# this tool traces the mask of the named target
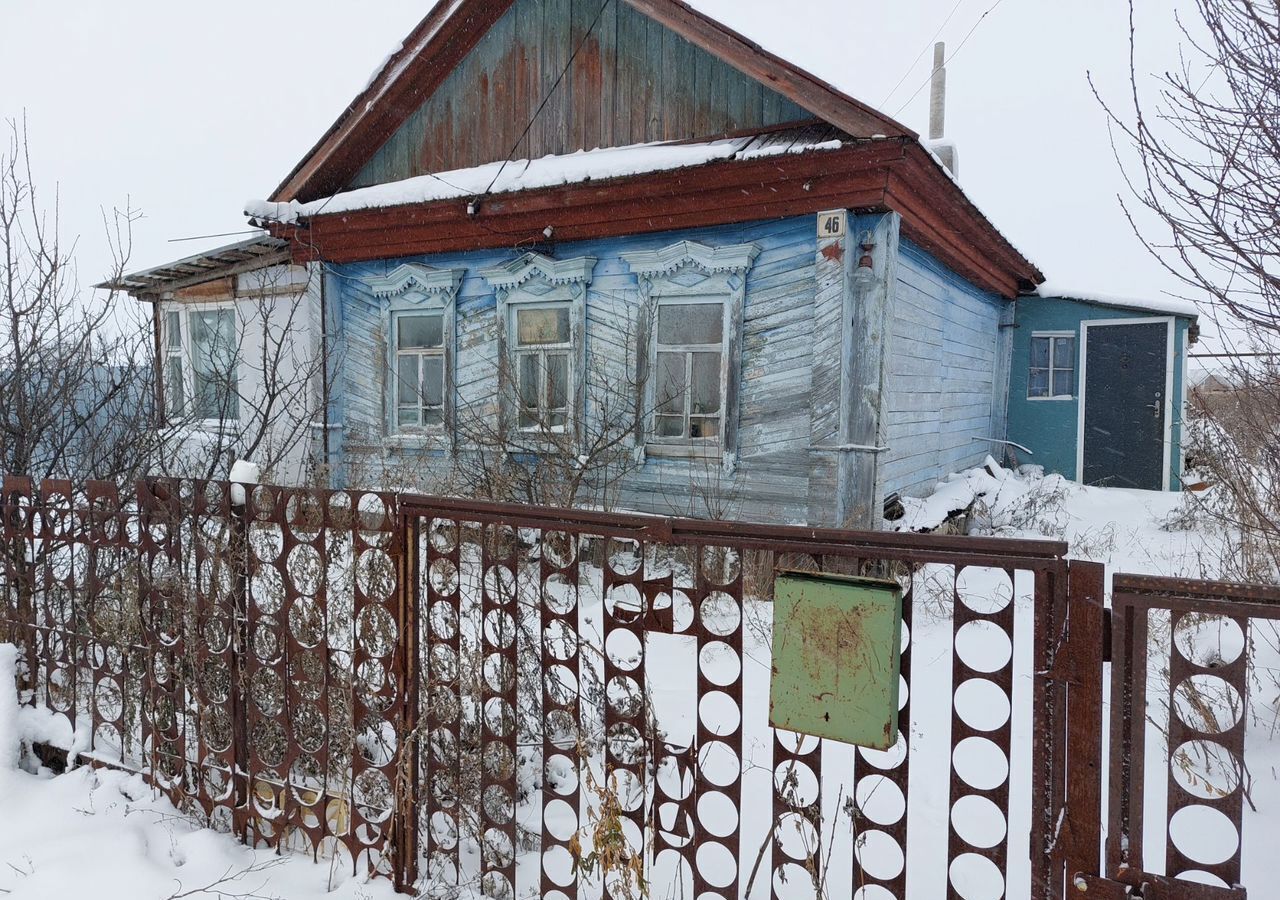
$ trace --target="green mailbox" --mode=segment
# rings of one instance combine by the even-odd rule
[[[902,610],[902,589],[896,582],[827,574],[781,571],[776,577],[770,719],[772,727],[876,749],[888,749],[896,744],[898,737]]]

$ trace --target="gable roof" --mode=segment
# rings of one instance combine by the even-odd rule
[[[515,0],[441,0],[270,197],[272,201],[313,200],[345,189],[376,150],[388,141],[512,6]],[[911,130],[753,42],[679,0],[611,0],[630,7],[851,136],[916,136]]]

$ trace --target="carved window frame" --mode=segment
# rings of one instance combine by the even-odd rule
[[[426,445],[452,442],[456,412],[456,392],[457,296],[465,271],[460,269],[440,269],[420,264],[405,263],[398,266],[386,275],[366,278],[364,283],[381,303],[381,319],[385,337],[383,407],[384,428],[389,442]],[[399,319],[408,314],[442,314],[444,373],[442,389],[444,402],[443,424],[439,426],[399,426],[397,413],[398,372],[396,361],[396,337]]]
[[[748,274],[762,249],[754,243],[712,247],[696,242],[682,241],[659,250],[620,254],[637,279],[641,300],[638,358],[640,391],[637,407],[636,441],[643,452],[652,456],[703,459],[720,457],[725,468],[732,469],[737,457],[742,375],[742,339]],[[688,302],[723,302],[724,310],[723,346],[721,364],[722,425],[719,442],[676,444],[655,439],[656,378],[649,376],[656,371],[657,340],[654,332],[660,305]]]
[[[503,434],[513,434],[518,426],[518,411],[514,408],[517,395],[515,341],[516,311],[521,308],[566,307],[570,314],[569,407],[565,429],[554,429],[554,433],[582,434],[582,418],[586,410],[586,315],[587,295],[597,261],[591,257],[557,260],[531,251],[509,262],[479,271],[495,293],[499,348],[498,392],[500,427]],[[521,431],[536,436],[539,430],[535,428]]]

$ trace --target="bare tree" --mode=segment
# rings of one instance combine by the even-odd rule
[[[1156,259],[1185,286],[1188,296],[1207,305],[1227,350],[1224,378],[1235,387],[1231,403],[1197,403],[1198,422],[1188,440],[1198,463],[1218,487],[1202,508],[1239,536],[1244,553],[1235,554],[1233,576],[1273,580],[1280,568],[1280,356],[1280,227],[1280,6],[1254,0],[1195,0],[1196,17],[1179,20],[1183,44],[1177,67],[1151,80],[1141,76],[1131,55],[1131,93],[1127,108],[1102,100],[1110,117],[1114,143],[1131,192],[1122,202],[1133,228]],[[1130,0],[1131,49],[1139,30]]]
[[[10,121],[7,145],[0,157],[0,247],[3,251],[0,305],[0,469],[7,473],[40,478],[69,477],[127,478],[144,471],[156,448],[150,397],[152,351],[146,319],[111,295],[102,301],[83,297],[78,290],[73,244],[64,246],[59,231],[58,197],[46,210],[37,191],[25,127]],[[127,263],[135,211],[117,211],[104,216],[117,275]]]

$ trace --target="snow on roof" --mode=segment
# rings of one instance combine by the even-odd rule
[[[1194,303],[1179,298],[1164,296],[1141,299],[1111,295],[1103,292],[1074,289],[1052,282],[1047,282],[1038,288],[1037,296],[1047,299],[1068,299],[1089,304],[1193,318],[1198,318],[1199,312]]]
[[[820,152],[838,149],[844,145],[839,139],[797,139],[793,131],[775,134],[750,136],[703,143],[655,143],[585,151],[540,159],[490,163],[472,168],[419,176],[405,180],[353,190],[308,203],[248,201],[244,213],[254,219],[290,224],[313,216],[477,197],[487,194],[503,194],[677,169],[733,159],[746,160],[789,153]]]

